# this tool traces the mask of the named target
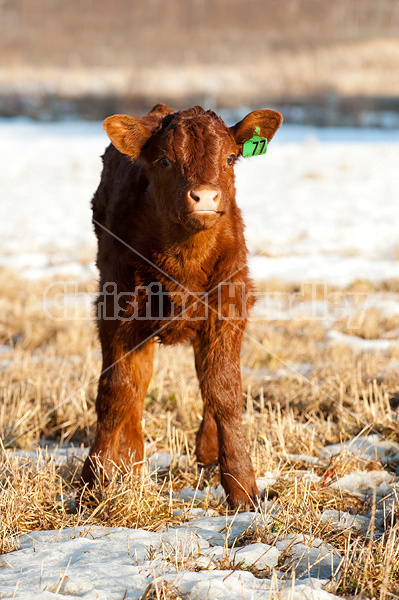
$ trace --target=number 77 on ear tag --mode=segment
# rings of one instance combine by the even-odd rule
[[[243,145],[243,157],[257,156],[258,155],[265,154],[267,151],[267,138],[260,137],[260,131],[259,127],[256,127],[253,137],[246,141]]]

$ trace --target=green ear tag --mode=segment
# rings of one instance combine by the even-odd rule
[[[246,141],[243,145],[243,157],[257,156],[258,155],[265,154],[267,151],[267,138],[260,137],[260,128],[256,127],[253,137]]]

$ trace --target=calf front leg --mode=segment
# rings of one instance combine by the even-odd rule
[[[111,344],[106,349],[103,343],[103,369],[99,382],[96,404],[97,418],[97,427],[95,439],[84,465],[81,478],[83,483],[90,487],[95,483],[97,467],[101,469],[103,478],[109,478],[115,466],[122,467],[132,462],[139,463],[143,460],[144,452],[144,446],[142,430],[142,415],[144,399],[152,373],[154,346],[153,342],[148,342],[139,348],[129,352],[123,344],[118,344],[114,338]]]
[[[215,456],[217,447],[221,476],[221,482],[226,492],[228,503],[232,506],[250,505],[258,501],[259,493],[251,460],[245,446],[242,428],[242,412],[243,404],[240,365],[240,354],[242,331],[235,329],[224,321],[217,332],[208,328],[207,333],[202,332],[194,344],[197,372],[204,404],[204,418],[197,436],[197,459],[203,462],[207,458],[211,459]],[[217,434],[217,446],[215,443],[213,435],[215,429]]]

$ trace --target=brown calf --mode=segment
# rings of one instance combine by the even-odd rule
[[[242,430],[242,396],[240,366],[240,351],[248,309],[252,304],[252,285],[248,277],[247,256],[241,213],[235,202],[234,162],[243,153],[243,144],[256,134],[270,141],[282,122],[281,114],[271,110],[256,110],[230,129],[214,112],[197,107],[176,113],[163,105],[157,105],[147,116],[140,118],[124,115],[115,115],[105,120],[104,127],[112,143],[104,154],[101,182],[93,198],[93,221],[98,239],[97,263],[100,273],[100,285],[98,325],[103,357],[103,369],[100,377],[96,405],[98,419],[96,436],[82,473],[82,481],[90,487],[95,479],[95,463],[100,463],[107,476],[114,466],[143,460],[142,412],[145,395],[151,376],[155,341],[171,345],[189,340],[194,349],[196,370],[204,404],[204,414],[196,439],[196,460],[206,465],[219,461],[222,483],[230,505],[234,506],[256,501],[258,494],[252,463],[246,450]]]

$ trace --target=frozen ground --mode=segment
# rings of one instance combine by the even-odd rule
[[[177,495],[187,503],[184,514],[179,510],[182,521],[177,527],[166,526],[159,532],[123,527],[81,527],[54,531],[37,531],[20,537],[16,544],[17,551],[2,556],[0,563],[0,596],[21,599],[35,598],[42,600],[53,598],[54,593],[87,600],[131,598],[139,600],[151,582],[165,581],[192,600],[258,600],[277,597],[310,600],[326,600],[337,597],[324,590],[338,573],[342,558],[340,552],[318,538],[296,533],[270,534],[268,543],[257,542],[243,545],[239,538],[242,534],[279,522],[279,505],[270,501],[263,502],[261,511],[227,516],[214,516],[214,511],[196,508],[195,504],[205,495],[187,487]],[[378,509],[372,514],[359,515],[328,509],[315,517],[339,530],[348,528],[368,536],[373,518],[376,536],[381,525],[395,507],[395,498],[398,491],[398,478],[383,470],[350,472],[333,482],[332,486],[366,498],[376,497]],[[386,462],[399,462],[399,445],[375,435],[357,437],[349,442],[325,447],[319,458],[302,456],[298,458],[320,463],[339,453]],[[82,455],[82,451],[70,447],[63,450],[51,447],[46,456],[61,465],[73,452]],[[150,458],[150,469],[168,466],[171,460],[170,454]],[[258,480],[259,489],[265,490],[274,483],[279,475],[277,471]],[[303,472],[293,476],[321,479],[316,474]],[[218,495],[219,489],[209,488],[208,493]]]
[[[263,518],[258,514],[244,513],[235,518],[227,517],[201,518],[176,528],[157,533],[127,528],[78,527],[72,530],[35,532],[20,538],[21,550],[4,556],[0,578],[0,592],[3,597],[12,597],[22,600],[33,598],[44,600],[53,598],[55,592],[72,598],[119,600],[123,598],[139,600],[152,581],[159,578],[167,581],[192,600],[222,599],[227,600],[258,600],[276,597],[276,592],[283,589],[282,598],[313,599],[323,600],[337,597],[324,591],[323,587],[339,563],[339,555],[316,539],[311,541],[302,536],[296,541],[289,536],[274,547],[260,543],[241,548],[232,549],[224,545],[229,528],[237,536]],[[279,580],[277,576],[259,579],[244,569],[252,565],[264,570],[275,568],[279,557],[290,543],[292,553],[298,556],[302,575],[295,583]],[[171,546],[180,550],[180,559],[188,568],[178,568],[167,559]],[[233,566],[241,562],[242,568],[236,571],[220,568],[220,562],[229,560]],[[318,562],[313,571],[306,563]]]
[[[339,129],[319,129],[284,125],[265,156],[240,161],[236,167],[238,204],[242,208],[247,226],[246,233],[251,255],[251,268],[255,279],[316,280],[344,285],[358,278],[380,280],[399,276],[399,221],[397,217],[399,178],[397,163],[399,148],[399,131]],[[0,225],[1,251],[0,264],[13,268],[25,277],[61,276],[92,278],[95,241],[91,225],[90,200],[99,180],[101,165],[100,156],[108,142],[100,123],[69,122],[53,124],[32,123],[22,120],[2,120],[0,124],[0,157],[2,168],[0,187],[1,206]]]

